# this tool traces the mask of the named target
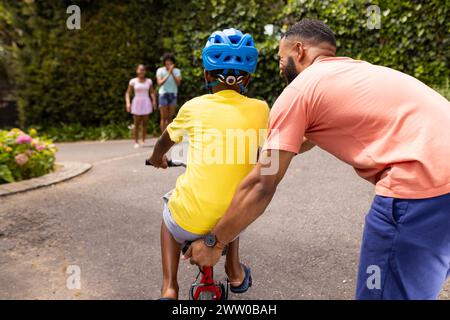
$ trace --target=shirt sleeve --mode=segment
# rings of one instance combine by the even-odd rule
[[[166,129],[170,137],[173,142],[178,143],[182,141],[183,136],[188,134],[188,129],[190,124],[189,107],[186,103],[180,109],[175,119],[168,125]]]
[[[303,95],[300,91],[292,87],[287,87],[278,98],[272,108],[270,114],[268,135],[264,145],[263,150],[280,150],[292,152],[297,154],[300,149],[308,122],[307,115],[307,104]]]
[[[162,69],[160,68],[158,68],[156,73],[156,77],[158,78],[162,77]]]
[[[135,81],[134,77],[133,79],[130,80],[129,83],[130,86],[134,87]]]
[[[173,75],[176,77],[180,77],[181,79],[181,73],[180,69],[176,68],[173,70]]]

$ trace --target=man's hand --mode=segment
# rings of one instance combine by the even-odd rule
[[[173,64],[169,66],[168,71],[170,75],[173,71],[175,67],[175,65]]]
[[[191,244],[187,252],[184,254],[183,259],[190,259],[190,263],[198,265],[200,267],[214,266],[220,260],[223,250],[217,247],[207,247],[204,243],[203,239],[199,239]]]
[[[166,169],[168,166],[168,162],[167,158],[165,154],[161,157],[158,158],[156,157],[154,152],[150,159],[149,159],[152,165],[157,168],[161,168]]]

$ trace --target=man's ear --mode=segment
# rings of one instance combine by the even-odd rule
[[[296,45],[297,55],[297,62],[299,62],[299,64],[304,57],[305,53],[304,46],[302,42],[296,42],[295,47]]]

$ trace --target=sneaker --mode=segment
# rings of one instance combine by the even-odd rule
[[[138,143],[134,143],[134,147],[135,149],[139,148],[139,144]]]
[[[145,142],[143,140],[140,144],[140,147],[144,147],[145,146]]]

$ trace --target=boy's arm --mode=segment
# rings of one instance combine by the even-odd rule
[[[149,159],[152,165],[158,168],[164,168],[164,169],[168,167],[167,160],[166,156],[165,155],[175,143],[171,139],[166,129],[158,139],[151,156]]]
[[[166,129],[159,138],[154,148],[152,156],[149,159],[152,164],[153,165],[158,168],[167,168],[167,159],[165,155],[175,143],[181,142],[188,126],[189,126],[190,120],[189,104],[185,103],[180,109],[175,119],[170,123]]]

